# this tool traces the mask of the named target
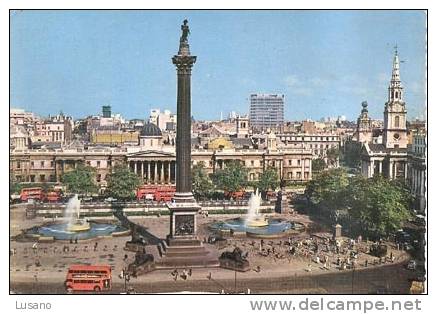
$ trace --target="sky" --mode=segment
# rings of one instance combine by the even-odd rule
[[[45,116],[62,112],[77,118],[101,113],[101,105],[111,105],[113,113],[119,113],[128,118],[147,118],[152,108],[176,110],[176,70],[170,59],[178,50],[181,21],[188,18],[191,33],[189,37],[191,54],[198,56],[192,72],[192,113],[195,119],[219,119],[222,113],[225,118],[231,110],[243,115],[249,112],[249,95],[253,93],[277,93],[285,95],[285,120],[319,119],[323,117],[344,115],[350,120],[355,120],[360,113],[362,101],[367,100],[370,117],[382,119],[393,60],[394,46],[398,46],[405,99],[409,118],[424,117],[426,105],[426,14],[422,11],[146,11],[79,11],[10,11],[10,107],[24,109]]]

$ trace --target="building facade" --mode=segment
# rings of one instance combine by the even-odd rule
[[[250,97],[250,112],[249,116],[250,122],[251,127],[256,129],[263,130],[276,128],[280,128],[284,121],[284,95],[274,94],[251,94]]]
[[[400,78],[399,58],[396,50],[393,62],[392,73],[390,83],[388,89],[388,99],[385,104],[384,113],[384,122],[383,127],[382,144],[364,143],[362,155],[362,174],[366,177],[372,177],[377,174],[381,174],[390,179],[394,179],[401,178],[406,179],[407,173],[407,143],[408,145],[406,122],[406,105],[404,99],[403,87]]]
[[[372,141],[372,122],[368,114],[368,110],[367,108],[368,104],[365,100],[363,103],[362,101],[362,108],[361,113],[357,120],[356,138],[357,142],[362,143],[371,143]]]
[[[175,184],[176,160],[174,147],[168,147],[156,149],[144,148],[116,148],[104,147],[104,148],[44,150],[12,150],[10,158],[10,169],[12,174],[18,182],[33,182],[37,183],[50,182],[60,182],[63,174],[74,169],[80,163],[88,165],[96,169],[96,182],[105,187],[107,177],[117,163],[127,163],[131,170],[139,176],[145,184]],[[304,149],[290,149],[282,150],[273,148],[272,150],[260,149],[237,149],[233,148],[212,150],[204,149],[197,149],[192,151],[192,164],[203,163],[208,174],[212,174],[225,167],[229,161],[239,161],[247,167],[250,181],[256,181],[267,167],[271,166],[277,169],[279,177],[289,182],[306,182],[312,178],[312,152]]]
[[[340,146],[340,137],[338,134],[328,133],[302,134],[291,134],[283,133],[281,134],[277,134],[278,139],[280,140],[285,147],[294,148],[299,148],[309,150],[313,153],[313,158],[322,158],[326,157],[328,149],[339,148]]]
[[[417,134],[413,136],[413,143],[408,153],[408,160],[407,181],[411,189],[411,192],[414,198],[415,202],[415,208],[421,212],[425,212],[426,207],[427,167],[426,158],[427,148],[426,134],[424,133],[422,134]]]

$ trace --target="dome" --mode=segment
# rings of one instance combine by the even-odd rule
[[[208,143],[208,148],[211,149],[218,149],[222,148],[229,149],[233,148],[233,147],[232,143],[228,140],[224,138],[220,137],[212,140]]]
[[[144,137],[161,136],[162,136],[162,133],[159,127],[154,124],[150,123],[146,123],[148,124],[145,124],[140,133],[140,136]]]

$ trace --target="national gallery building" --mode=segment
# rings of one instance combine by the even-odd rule
[[[93,167],[96,171],[96,180],[101,187],[105,187],[107,177],[113,167],[119,163],[128,164],[131,170],[137,174],[145,184],[175,184],[176,166],[175,146],[170,144],[164,144],[163,137],[160,129],[151,123],[145,125],[139,137],[139,145],[122,147],[88,147],[74,142],[70,145],[59,149],[15,149],[10,151],[10,166],[11,174],[17,182],[38,183],[59,183],[63,174],[74,169],[80,163]],[[244,164],[248,170],[250,181],[256,181],[266,168],[271,166],[277,169],[279,177],[289,182],[305,182],[311,179],[312,167],[312,151],[308,149],[279,147],[275,134],[271,134],[267,138],[265,147],[259,147],[235,145],[230,139],[213,139],[207,148],[196,146],[192,149],[192,164],[203,163],[208,174],[212,174],[225,167],[227,162],[238,160]]]

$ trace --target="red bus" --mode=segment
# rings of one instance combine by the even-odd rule
[[[162,186],[157,189],[154,195],[155,202],[156,201],[170,202],[174,196],[176,191],[176,190],[175,186]]]
[[[148,200],[153,200],[157,187],[149,186],[142,186],[138,188],[137,189],[136,194],[137,200],[143,200],[141,199]]]
[[[175,186],[174,186],[145,185],[138,188],[137,189],[136,194],[137,200],[149,200],[162,201],[166,202],[171,201],[175,194],[176,190]]]
[[[45,200],[49,202],[56,202],[60,201],[61,196],[59,191],[51,191],[46,194]]]
[[[31,188],[24,188],[21,190],[20,197],[21,201],[24,202],[29,201],[27,200],[32,199],[42,201],[44,198],[44,193],[41,187],[33,187]]]
[[[112,280],[111,267],[108,265],[71,265],[68,270],[67,275],[65,282],[65,287],[68,292],[81,291],[93,291],[98,292],[106,290],[110,290],[112,287]]]
[[[240,200],[244,198],[245,192],[244,190],[240,190],[242,191],[237,191],[233,192],[225,191],[224,194],[225,198],[233,199],[236,200]]]

